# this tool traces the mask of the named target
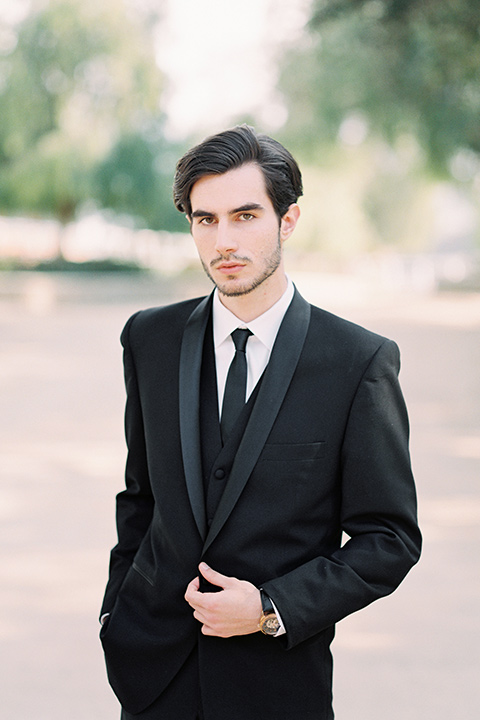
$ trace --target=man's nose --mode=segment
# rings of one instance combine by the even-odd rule
[[[238,249],[238,244],[235,238],[235,234],[230,226],[228,222],[219,221],[217,227],[215,249],[218,253],[224,254],[234,252]]]

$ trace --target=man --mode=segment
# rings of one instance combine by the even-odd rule
[[[204,269],[216,287],[212,296],[140,312],[129,320],[122,334],[127,395],[126,434],[129,449],[126,470],[126,489],[117,496],[118,543],[111,554],[110,575],[102,609],[102,636],[110,682],[121,703],[123,720],[327,720],[332,718],[332,663],[329,649],[336,621],[393,591],[419,557],[420,539],[408,449],[408,420],[398,382],[399,356],[396,344],[306,303],[285,275],[282,251],[299,218],[298,197],[302,194],[301,175],[295,160],[282,145],[245,125],[212,136],[186,154],[178,163],[174,185],[175,206],[185,213]],[[342,532],[349,538],[342,547]]]

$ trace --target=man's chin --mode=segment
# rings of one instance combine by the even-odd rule
[[[235,274],[224,276],[219,278],[215,278],[209,273],[207,273],[220,294],[226,297],[236,297],[248,294],[255,288],[256,284],[252,281],[240,280]]]
[[[215,283],[219,293],[227,297],[236,297],[248,294],[254,290],[255,285],[249,285],[247,286],[236,283],[232,283],[231,285],[225,283],[219,284]]]
[[[218,292],[226,297],[238,297],[250,294],[270,278],[279,266],[277,265],[262,275],[254,279],[250,279],[249,281],[241,281],[233,275],[228,282],[228,277],[222,282],[217,282],[211,278],[218,290]]]

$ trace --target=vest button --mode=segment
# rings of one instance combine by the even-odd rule
[[[215,478],[220,480],[225,478],[225,473],[224,469],[220,468],[219,468],[215,470],[214,474]]]

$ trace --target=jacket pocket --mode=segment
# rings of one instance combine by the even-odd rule
[[[140,567],[138,565],[135,561],[132,564],[132,569],[134,570],[152,586],[156,585],[155,584],[154,581],[150,575],[144,570]]]
[[[326,441],[312,442],[314,443],[266,444],[260,457],[261,460],[286,461],[290,460],[295,461],[305,461],[314,460],[325,456],[326,446]]]

